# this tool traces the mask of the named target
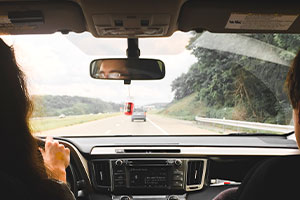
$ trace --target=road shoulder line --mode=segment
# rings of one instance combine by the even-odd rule
[[[162,128],[156,124],[151,120],[148,118],[147,117],[147,121],[148,121],[155,127],[160,130],[163,134],[168,135],[169,135],[168,132],[167,132]]]

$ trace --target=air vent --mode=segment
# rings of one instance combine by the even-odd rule
[[[111,184],[110,177],[110,168],[109,161],[105,160],[107,161],[94,161],[93,163],[96,182],[97,186],[102,187],[110,187],[110,182]]]
[[[180,153],[180,149],[123,149],[125,150],[121,153]]]
[[[193,186],[197,185],[201,185],[202,176],[203,172],[204,161],[200,160],[192,160],[188,161],[188,167],[187,180],[187,184],[188,186],[192,185]]]

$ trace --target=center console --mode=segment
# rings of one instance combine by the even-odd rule
[[[97,190],[105,191],[106,190],[113,194],[113,199],[120,199],[124,200],[135,199],[141,199],[141,195],[147,195],[147,199],[167,199],[172,200],[181,199],[185,199],[185,193],[188,191],[193,191],[202,189],[205,182],[207,163],[207,159],[158,158],[151,158],[147,159],[143,158],[129,158],[123,159],[95,159],[91,161],[90,169],[93,184]]]

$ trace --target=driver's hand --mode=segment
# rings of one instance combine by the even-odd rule
[[[54,141],[52,137],[48,136],[47,137],[45,143],[45,149],[39,148],[40,151],[43,157],[45,166],[47,170],[47,173],[50,178],[53,178],[62,181],[66,183],[66,172],[65,170],[68,166],[70,162],[70,150],[63,145],[58,143],[58,141]]]

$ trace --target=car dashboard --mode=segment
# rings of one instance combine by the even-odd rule
[[[54,138],[72,150],[70,165],[67,169],[67,179],[70,187],[77,199],[113,199],[118,200],[151,199],[156,200],[211,199],[225,189],[238,186],[251,168],[266,159],[275,156],[284,156],[300,154],[295,141],[284,136],[175,136],[103,136],[99,137],[64,137]]]

